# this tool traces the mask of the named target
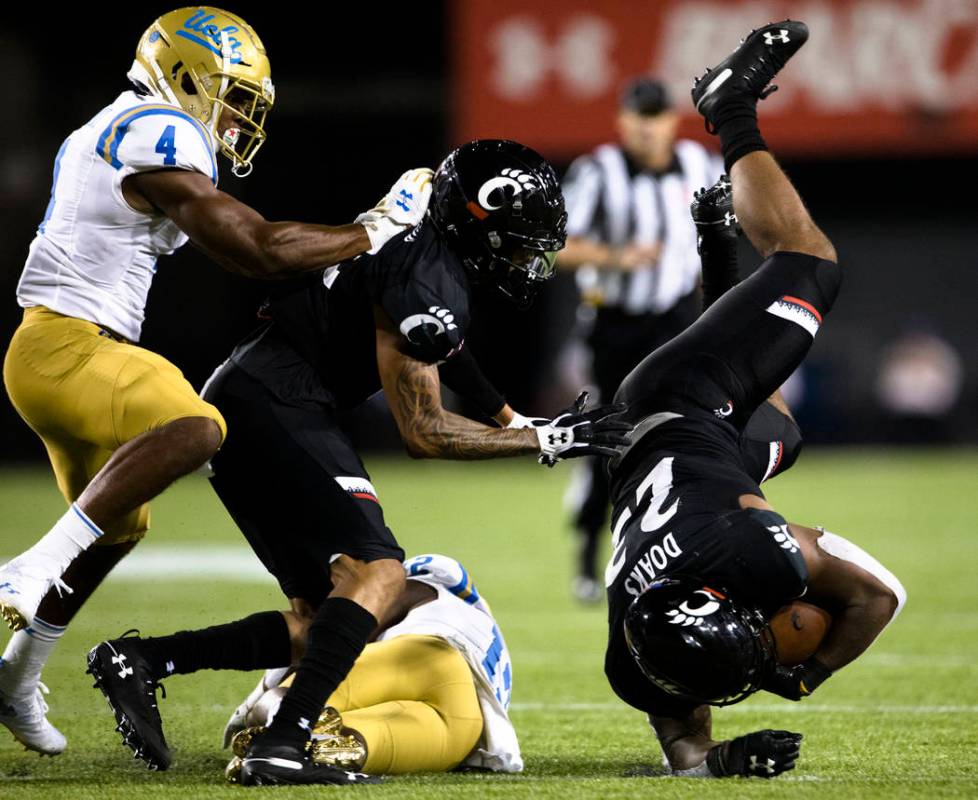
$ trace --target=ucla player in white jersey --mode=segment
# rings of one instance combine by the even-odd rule
[[[190,239],[228,271],[255,278],[284,277],[318,269],[382,246],[390,237],[419,221],[427,205],[428,170],[406,173],[376,208],[359,216],[356,223],[334,227],[294,222],[272,222],[218,189],[217,152],[230,159],[234,175],[246,176],[266,136],[263,122],[275,99],[267,53],[253,29],[237,16],[213,7],[180,8],[157,19],[143,35],[128,77],[134,85],[65,139],[56,157],[51,198],[29,252],[16,295],[25,315],[7,350],[3,371],[7,394],[21,416],[44,441],[60,489],[71,508],[36,545],[0,568],[0,615],[16,632],[0,660],[0,719],[26,747],[54,756],[65,748],[65,738],[48,722],[39,682],[41,669],[69,621],[110,570],[144,535],[149,523],[148,502],[175,480],[204,464],[219,448],[227,431],[219,410],[201,399],[177,368],[158,355],[137,346],[158,256],[170,254]]]
[[[389,619],[383,622],[374,643],[367,646],[344,681],[330,697],[313,735],[313,759],[317,762],[377,775],[445,771],[461,766],[504,772],[520,772],[524,768],[516,733],[508,717],[512,686],[512,665],[506,643],[486,601],[479,594],[465,567],[450,557],[434,554],[414,557],[404,562],[408,583]],[[234,783],[254,727],[266,725],[275,714],[291,678],[287,669],[269,670],[231,718],[225,731],[225,746],[232,744],[235,754],[226,774]]]

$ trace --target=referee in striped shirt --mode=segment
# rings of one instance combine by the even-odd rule
[[[622,380],[647,354],[682,331],[698,316],[700,261],[696,248],[696,231],[689,212],[694,190],[713,185],[723,170],[722,160],[696,142],[676,138],[679,116],[672,108],[663,82],[642,76],[628,83],[621,95],[617,124],[620,144],[604,144],[573,162],[563,185],[568,214],[566,247],[558,254],[558,266],[575,272],[583,304],[594,308],[594,323],[587,341],[592,352],[592,377],[603,402],[610,402]],[[579,561],[572,591],[583,602],[598,602],[604,594],[597,573],[597,545],[608,515],[609,492],[601,460],[595,459],[588,469],[587,480],[577,482],[575,526],[580,533]]]

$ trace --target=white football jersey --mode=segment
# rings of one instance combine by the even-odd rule
[[[472,671],[484,720],[483,734],[476,748],[464,762],[470,766],[498,771],[517,772],[522,770],[523,764],[515,731],[508,717],[508,710],[512,689],[512,663],[504,639],[486,601],[482,599],[468,573],[460,563],[446,556],[433,554],[414,557],[404,562],[408,579],[423,582],[437,590],[437,599],[412,609],[401,622],[384,631],[378,638],[384,640],[407,634],[435,636],[444,640],[459,650]]]
[[[147,297],[160,255],[170,254],[187,242],[187,236],[171,221],[160,213],[148,214],[132,209],[123,197],[121,185],[126,175],[171,167],[201,172],[217,184],[216,142],[209,129],[178,107],[127,90],[86,124],[69,135],[56,156],[50,201],[31,247],[17,291],[19,305],[26,307],[42,305],[65,315],[84,319],[105,327],[134,342],[139,340]]]

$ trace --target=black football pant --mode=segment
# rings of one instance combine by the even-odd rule
[[[623,381],[614,399],[629,406],[624,416],[627,422],[637,423],[650,414],[689,403],[718,414],[742,432],[757,408],[783,384],[805,357],[825,315],[831,310],[841,285],[842,271],[838,264],[804,254],[779,252],[766,259],[755,273],[723,295],[691,327],[647,356]]]

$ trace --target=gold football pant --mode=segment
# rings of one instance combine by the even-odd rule
[[[367,645],[348,675],[326,702],[341,713],[344,725],[358,731],[366,740],[368,753],[364,771],[373,774],[394,774],[448,771],[458,766],[475,747],[481,735],[484,723],[471,670],[459,651],[443,640],[433,636],[405,635]]]
[[[117,448],[141,434],[181,418],[198,416],[213,419],[225,434],[225,423],[217,408],[203,401],[177,368],[161,356],[127,342],[95,324],[37,306],[25,310],[23,321],[12,337],[4,362],[4,382],[13,406],[44,443],[62,493],[69,504],[76,499]],[[139,540],[150,525],[148,503],[106,529],[98,544],[103,545]]]

